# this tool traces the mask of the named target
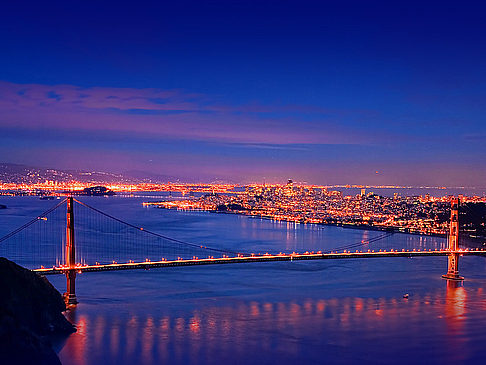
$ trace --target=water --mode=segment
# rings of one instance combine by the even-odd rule
[[[88,273],[77,276],[77,292],[80,304],[67,315],[78,326],[78,331],[56,346],[62,364],[156,364],[160,363],[187,364],[248,363],[252,364],[337,363],[422,363],[433,364],[482,363],[485,355],[486,328],[485,258],[465,257],[460,260],[461,274],[467,277],[463,287],[448,287],[440,276],[446,271],[446,258],[431,258],[407,258],[264,263],[239,265],[171,268],[142,271]],[[233,215],[202,212],[184,212],[142,207],[141,202],[148,198],[136,197],[84,198],[86,202],[116,216],[165,235],[222,248],[250,251],[313,250],[326,249],[376,236],[378,232],[277,222]],[[29,197],[1,199],[10,209],[0,211],[0,236],[54,204]],[[396,234],[369,247],[420,248],[444,247],[445,239],[401,234]],[[49,279],[62,293],[65,289],[65,278],[52,275]],[[409,292],[408,300],[402,297]]]

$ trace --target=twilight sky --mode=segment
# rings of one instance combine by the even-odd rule
[[[325,184],[398,184],[405,185],[486,186],[486,3],[467,1],[264,1],[138,1],[128,5],[110,1],[10,2],[0,10],[0,161],[67,169],[90,169],[117,172],[135,170],[205,181],[220,179],[237,182],[284,182],[288,178],[303,182]]]

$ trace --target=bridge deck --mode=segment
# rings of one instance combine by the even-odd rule
[[[198,259],[172,260],[119,263],[91,265],[76,265],[75,270],[79,273],[86,272],[123,270],[146,269],[180,266],[227,264],[279,261],[310,260],[335,259],[361,259],[365,258],[416,257],[443,256],[447,256],[452,253],[456,253],[462,256],[486,256],[486,250],[460,250],[453,252],[445,250],[417,251],[388,251],[366,252],[323,253],[283,254],[273,255],[269,254],[261,255]],[[64,274],[71,269],[65,266],[35,269],[33,271],[43,275]]]

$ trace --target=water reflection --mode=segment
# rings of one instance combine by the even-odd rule
[[[242,266],[177,269],[164,271],[86,274],[78,277],[78,294],[82,304],[68,316],[78,325],[78,332],[70,336],[59,354],[64,364],[195,363],[281,363],[377,363],[415,363],[415,359],[426,359],[430,363],[445,363],[471,361],[471,355],[481,360],[485,358],[486,295],[479,287],[484,284],[485,273],[483,258],[461,258],[461,271],[470,287],[436,289],[445,283],[439,278],[446,268],[445,258],[359,260],[305,263],[299,262]],[[189,242],[203,242],[211,246],[244,252],[317,251],[371,239],[383,232],[314,225],[306,225],[229,215],[218,215],[201,212],[185,212],[142,208],[143,198],[91,198],[88,203],[138,226]],[[367,245],[366,249],[435,249],[446,247],[446,238],[402,234],[395,235]],[[36,199],[13,198],[8,204],[10,209],[1,212],[0,230],[6,233],[25,222],[27,218],[45,210],[43,202]],[[63,293],[65,284],[64,277],[49,277]],[[409,300],[402,298],[403,292],[410,292]],[[23,214],[16,218],[17,211]]]
[[[385,359],[393,359],[394,353],[400,349],[427,352],[438,350],[437,362],[442,358],[461,360],[464,352],[458,351],[464,342],[463,332],[468,316],[468,300],[484,302],[484,292],[480,289],[466,291],[463,287],[449,284],[446,289],[423,295],[411,295],[409,299],[401,298],[352,298],[308,299],[298,302],[281,302],[253,301],[232,306],[199,308],[191,312],[162,314],[158,318],[152,314],[133,313],[125,314],[111,313],[101,317],[90,311],[82,315],[77,315],[78,308],[68,313],[69,319],[77,323],[78,331],[67,340],[60,353],[61,360],[66,364],[117,363],[121,364],[134,362],[140,358],[144,364],[165,362],[186,363],[210,363],[218,361],[228,361],[247,354],[258,354],[260,360],[270,360],[270,353],[275,360],[287,363],[294,359],[313,361],[318,359],[320,352],[310,348],[317,346],[323,350],[327,348],[353,346],[353,353],[358,357],[361,349]],[[449,347],[439,342],[432,342],[427,337],[430,330],[440,332]],[[416,339],[413,344],[404,342],[397,348],[396,341],[403,341],[403,333]],[[381,346],[376,346],[376,339],[382,341]],[[426,322],[432,316],[438,320]]]
[[[468,353],[468,347],[466,345],[467,340],[464,335],[466,330],[465,325],[465,320],[467,316],[467,294],[462,282],[447,281],[447,285],[445,311],[445,317],[447,325],[447,345],[456,361],[461,360],[460,356],[457,355],[462,353],[465,358]]]
[[[446,299],[447,303],[446,307],[447,311],[446,314],[447,316],[456,318],[458,320],[463,320],[466,310],[466,303],[467,295],[462,282],[458,281],[454,281],[448,280],[447,283]]]

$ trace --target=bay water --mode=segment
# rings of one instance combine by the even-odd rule
[[[388,364],[441,364],[482,363],[486,355],[486,258],[466,257],[460,259],[460,273],[467,278],[461,286],[451,285],[440,276],[446,272],[447,260],[443,257],[424,258],[389,258],[262,263],[172,268],[132,271],[85,273],[77,276],[78,306],[65,314],[77,327],[78,331],[55,345],[62,364],[275,364],[369,363]],[[217,248],[248,252],[312,251],[325,250],[379,236],[382,232],[280,222],[228,214],[160,209],[142,206],[142,201],[154,201],[164,197],[153,194],[109,197],[83,197],[83,201],[121,219],[173,238]],[[2,197],[1,202],[9,207],[0,212],[0,237],[53,205],[53,201],[42,201],[35,197]],[[370,245],[365,249],[440,248],[447,246],[444,238],[402,234],[396,234]],[[59,291],[64,292],[66,283],[63,276],[47,277]]]

